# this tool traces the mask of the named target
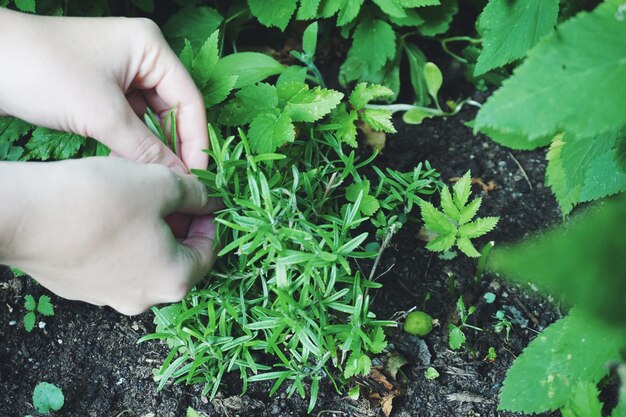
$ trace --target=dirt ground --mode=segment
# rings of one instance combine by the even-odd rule
[[[440,326],[423,340],[397,331],[389,331],[389,351],[403,356],[409,363],[401,368],[394,385],[401,393],[393,402],[393,417],[508,416],[513,414],[497,411],[497,396],[508,367],[538,332],[559,317],[559,312],[549,300],[490,275],[484,276],[479,284],[474,284],[475,262],[462,257],[444,261],[426,251],[418,238],[419,224],[409,224],[401,231],[385,254],[380,271],[390,270],[379,279],[385,287],[374,294],[373,308],[379,317],[385,319],[416,306],[439,320]],[[58,416],[184,416],[188,405],[210,416],[306,416],[307,401],[295,396],[289,399],[281,392],[268,399],[269,383],[252,384],[247,393],[241,397],[238,377],[227,378],[225,386],[213,402],[199,396],[201,387],[169,385],[157,394],[151,371],[166,357],[167,349],[156,342],[135,345],[138,338],[154,329],[151,312],[135,317],[125,317],[110,309],[62,300],[51,294],[57,315],[40,321],[31,333],[26,333],[20,323],[24,314],[23,295],[50,294],[28,278],[14,278],[4,267],[0,272],[0,417],[22,417],[28,414],[37,415],[31,403],[32,390],[39,381],[48,381],[62,388],[67,401]],[[479,243],[494,239],[498,245],[514,241],[559,221],[560,216],[551,192],[544,187],[545,151],[517,152],[503,148],[483,136],[475,136],[462,122],[473,119],[474,111],[468,108],[455,118],[428,120],[419,126],[406,126],[397,121],[399,132],[391,136],[376,164],[409,171],[419,162],[427,160],[440,171],[445,182],[471,168],[473,176],[496,185],[495,189],[485,193],[476,185],[473,190],[485,198],[479,214],[502,216],[498,228]],[[321,386],[319,401],[313,416],[383,416],[380,406],[365,399],[354,401],[336,392],[329,382]],[[461,294],[478,310],[469,322],[485,331],[467,331],[469,348],[456,352],[449,350],[447,324],[454,319],[455,302]],[[501,308],[516,319],[508,339],[493,330],[495,312]],[[442,375],[434,380],[425,379],[424,372],[431,365]],[[483,360],[490,346],[495,348],[498,356],[493,363]],[[486,291],[496,295],[495,303],[487,304],[483,298]],[[382,355],[373,362],[383,366],[388,356]]]

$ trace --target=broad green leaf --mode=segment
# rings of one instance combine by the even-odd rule
[[[365,375],[369,373],[371,369],[371,360],[367,355],[354,352],[349,356],[344,369],[344,378],[350,378],[357,375]]]
[[[503,132],[491,127],[483,127],[479,131],[486,135],[491,139],[500,144],[513,149],[522,150],[530,150],[549,145],[554,137],[554,135],[548,135],[544,137],[535,139],[531,141],[528,136],[522,133],[508,132]]]
[[[213,76],[201,90],[204,100],[206,108],[209,108],[223,102],[229,95],[236,83],[237,76],[231,76],[222,77],[218,78]]]
[[[222,17],[217,10],[209,7],[202,6],[198,7],[185,7],[180,10],[170,18],[163,27],[163,32],[173,50],[178,53],[183,50],[186,38],[189,42],[194,50],[198,50],[213,33],[219,28],[223,21]]]
[[[296,18],[299,20],[307,20],[314,19],[317,17],[317,13],[320,4],[320,0],[300,0],[300,6],[297,13]]]
[[[419,204],[421,211],[421,215],[426,229],[441,234],[456,234],[456,227],[447,216],[440,212],[430,203],[426,201],[421,201]]]
[[[561,409],[562,417],[602,417],[602,411],[603,405],[599,399],[599,392],[595,384],[584,381],[579,381],[572,390],[572,393],[570,401],[565,407]]]
[[[266,113],[256,116],[250,124],[248,135],[250,145],[253,151],[258,154],[269,153],[273,152],[281,146],[288,142],[293,142],[295,138],[295,129],[289,116],[285,112],[279,116],[272,114]]]
[[[463,225],[467,223],[472,220],[477,213],[479,209],[483,199],[479,197],[474,199],[468,204],[460,210],[460,214],[458,218],[458,224]]]
[[[192,77],[200,89],[205,86],[211,77],[215,66],[219,58],[218,39],[219,41],[219,32],[215,31],[203,44],[198,52],[194,57],[193,62]]]
[[[480,16],[478,26],[483,38],[483,49],[479,57],[474,70],[474,75],[476,76],[524,57],[527,51],[547,35],[552,32],[557,21],[559,5],[559,0],[490,0]]]
[[[609,328],[578,310],[573,310],[570,315],[549,326],[546,330],[536,337],[517,359],[508,372],[501,391],[499,409],[516,412],[539,413],[557,409],[567,405],[579,379],[596,385],[609,371],[605,364],[620,360],[620,350],[624,345],[624,333]]]
[[[29,160],[42,160],[55,159],[59,160],[71,158],[77,154],[80,149],[85,143],[85,138],[79,135],[51,130],[46,128],[38,127],[33,131],[32,137],[25,145],[27,152],[22,159]]]
[[[348,53],[346,60],[341,66],[340,73],[345,80],[350,81],[364,78],[368,78],[380,71],[388,61],[394,57],[396,50],[396,36],[392,27],[386,22],[382,20],[368,16],[359,22],[354,32],[352,45]]]
[[[480,253],[476,249],[468,237],[459,237],[456,242],[456,246],[457,246],[459,250],[469,257],[477,258],[480,257]]]
[[[298,82],[284,82],[277,86],[276,90],[278,97],[278,105],[283,107],[287,105],[290,100],[299,93],[308,91],[309,89],[308,85],[304,82]]]
[[[24,307],[29,311],[34,311],[36,307],[36,302],[33,296],[29,294],[24,296]]]
[[[37,305],[37,311],[41,314],[45,316],[54,316],[54,308],[50,300],[50,297],[46,295],[42,295],[39,299]]]
[[[443,81],[443,77],[441,72],[439,68],[435,64],[431,62],[427,62],[424,66],[423,70],[424,78],[428,92],[432,98],[436,100],[438,92],[441,87]]]
[[[454,193],[453,194],[453,200],[458,209],[462,210],[465,205],[466,205],[468,200],[471,193],[471,174],[468,170],[453,186]]]
[[[406,13],[402,4],[401,5],[401,0],[373,0],[374,3],[387,15],[394,17],[401,18],[406,16]]]
[[[393,96],[393,91],[389,88],[385,86],[361,82],[355,86],[349,98],[350,104],[357,110],[361,110],[372,100]]]
[[[297,0],[247,0],[251,13],[258,19],[260,23],[268,27],[277,27],[281,30],[284,31],[296,9],[297,4]]]
[[[356,139],[357,133],[355,122],[358,120],[358,115],[356,111],[347,111],[345,104],[341,104],[339,109],[333,116],[330,123],[339,125],[339,128],[335,132],[336,137],[343,142],[354,148],[358,147]]]
[[[405,46],[405,50],[409,65],[411,82],[415,95],[415,104],[418,106],[425,106],[429,104],[431,100],[428,94],[428,90],[424,74],[424,67],[427,62],[426,58],[420,48],[413,44],[407,43]],[[422,117],[423,111],[416,112],[416,111],[409,110],[410,114],[405,117],[414,123],[412,124],[419,124],[426,116]]]
[[[14,0],[15,5],[19,11],[34,13],[36,12],[36,1],[34,0]]]
[[[300,122],[313,122],[318,120],[327,114],[338,105],[344,95],[337,91],[329,89],[323,89],[320,87],[315,87],[309,91],[308,86],[288,100],[285,110],[289,115],[293,121]]]
[[[346,188],[346,199],[350,202],[356,202],[361,192],[365,195],[369,194],[370,188],[370,180],[363,180],[359,182],[355,182]]]
[[[618,151],[620,144],[626,137],[626,129],[619,131],[610,131],[590,137],[580,138],[570,134],[560,135],[555,138],[547,156],[548,164],[546,175],[546,183],[551,187],[564,214],[568,214],[577,203],[590,201],[620,192],[626,191],[626,171],[619,166],[619,158]]]
[[[372,216],[380,207],[378,200],[374,196],[368,195],[364,195],[361,201],[360,207],[359,208],[362,213],[366,216]]]
[[[449,334],[449,345],[452,350],[457,350],[461,348],[466,341],[466,337],[462,330],[458,327],[451,324],[449,326],[450,333]]]
[[[188,407],[186,413],[186,417],[203,417],[202,415],[192,408],[190,407]]]
[[[426,248],[431,251],[437,252],[441,252],[452,248],[456,241],[456,237],[454,233],[444,234],[438,236],[431,241],[427,243]]]
[[[360,11],[364,0],[328,0],[328,2],[336,2],[340,5],[337,18],[337,26],[343,26],[351,22],[356,18]]]
[[[23,148],[18,146],[14,146],[9,143],[0,143],[0,161],[18,161],[24,152]]]
[[[184,45],[179,55],[179,59],[185,67],[189,73],[193,75],[193,65],[194,51],[190,41],[187,39],[184,40]]]
[[[617,9],[624,3],[620,0],[607,0],[590,13],[584,12],[558,26],[556,32],[550,35],[528,53],[527,59],[497,92],[493,94],[479,112],[476,119],[476,129],[481,130],[486,127],[495,128],[503,132],[518,132],[526,134],[532,140],[555,134],[564,129],[574,133],[579,137],[585,137],[620,128],[626,124],[626,85],[623,81],[626,77],[626,25],[616,17]]]
[[[433,113],[424,111],[420,108],[415,108],[407,111],[403,114],[403,121],[408,124],[417,125],[421,124],[424,119],[434,117]]]
[[[317,43],[318,31],[318,22],[314,22],[309,25],[305,30],[303,34],[303,39],[302,44],[304,53],[311,57],[315,55]]]
[[[0,143],[11,143],[16,141],[22,137],[30,132],[34,127],[30,124],[26,122],[16,118],[12,117],[0,117]]]
[[[395,129],[391,120],[392,114],[390,110],[384,109],[373,109],[367,108],[361,113],[361,117],[364,122],[371,128],[375,131],[383,131],[389,133],[396,133],[396,129]]]
[[[440,194],[441,200],[441,206],[444,213],[453,220],[459,223],[460,212],[453,202],[452,196],[448,187],[443,187]]]
[[[250,123],[257,115],[271,112],[276,109],[278,102],[278,97],[276,87],[265,83],[260,83],[255,85],[251,85],[244,88],[237,92],[234,98],[225,104],[220,113],[220,123],[230,126],[238,126]]]
[[[623,227],[626,216],[626,196],[623,195],[608,203],[602,204],[570,219],[566,227],[560,227],[518,245],[495,248],[490,254],[488,268],[521,283],[532,282],[544,290],[563,297],[570,303],[592,312],[613,323],[624,326],[624,317],[626,317],[626,282],[623,278],[626,270],[626,240],[623,235]]]
[[[294,65],[288,67],[280,74],[276,83],[276,87],[280,87],[282,84],[295,82],[300,83],[304,83],[306,79],[307,73],[308,71],[306,67]]]
[[[225,77],[234,75],[238,77],[234,88],[242,88],[256,83],[262,81],[270,76],[279,74],[287,68],[268,55],[255,52],[239,52],[221,58],[216,65],[213,74],[214,77]]]
[[[24,316],[23,321],[24,328],[27,332],[31,332],[33,329],[35,325],[36,318],[35,313],[31,311],[32,312],[29,312]]]
[[[64,406],[64,396],[60,388],[53,384],[45,382],[40,382],[35,387],[32,398],[35,409],[40,413],[46,414],[52,411],[58,411]]]
[[[458,235],[461,237],[468,238],[470,239],[480,237],[494,229],[498,222],[499,218],[497,217],[486,217],[482,218],[479,218],[472,222],[464,224],[459,227]]]
[[[418,27],[424,23],[424,19],[420,16],[418,11],[414,9],[405,10],[406,16],[404,17],[394,17],[388,16],[389,19],[394,25],[403,27]]]
[[[443,33],[448,30],[453,18],[458,11],[458,7],[457,0],[441,0],[440,5],[422,8],[419,12],[420,16],[424,19],[425,23],[417,29],[423,36],[435,36]]]

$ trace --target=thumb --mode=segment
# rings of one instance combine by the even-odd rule
[[[94,137],[106,145],[110,147],[113,153],[127,159],[146,164],[154,163],[164,165],[180,173],[187,173],[187,169],[183,163],[164,143],[160,141],[140,119],[134,112],[124,96],[120,94],[119,100],[122,102],[119,105],[121,114],[117,116],[120,122],[109,126],[101,131]]]

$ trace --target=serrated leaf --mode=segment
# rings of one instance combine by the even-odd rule
[[[34,13],[36,12],[36,4],[35,0],[14,0],[15,5],[19,11]]]
[[[546,172],[546,183],[551,187],[564,214],[568,214],[576,204],[604,197],[619,192],[626,191],[626,173],[619,165],[619,156],[618,151],[620,142],[626,137],[626,129],[619,131],[612,131],[585,138],[579,138],[570,134],[560,135],[554,139],[547,156],[548,164]]]
[[[168,20],[163,27],[163,32],[173,50],[178,53],[183,50],[185,43],[185,38],[189,41],[193,50],[198,50],[213,33],[219,28],[223,21],[222,17],[218,11],[209,7],[202,6],[198,7],[184,7],[171,17]]]
[[[23,321],[24,328],[27,332],[31,332],[33,329],[35,325],[36,318],[35,313],[31,311],[32,312],[29,312],[24,316]]]
[[[307,20],[314,19],[317,17],[317,13],[320,4],[320,0],[300,0],[300,6],[297,13],[296,18],[299,20]]]
[[[50,300],[50,297],[46,295],[42,295],[39,299],[37,305],[37,311],[41,314],[45,316],[54,316],[54,308]]]
[[[395,56],[396,50],[396,36],[392,27],[383,20],[371,17],[365,17],[356,27],[353,37],[353,42],[345,62],[341,65],[340,74],[347,82],[359,79],[367,79],[381,70],[389,60]]]
[[[251,121],[248,133],[248,137],[252,151],[258,154],[271,153],[288,142],[293,142],[295,139],[295,129],[289,116],[284,113],[279,116],[273,114],[265,113],[257,116]]]
[[[250,123],[257,115],[271,112],[277,108],[278,104],[277,88],[267,83],[259,83],[259,84],[248,86],[240,90],[236,93],[234,98],[225,104],[220,113],[219,122],[228,126],[238,126]]]
[[[362,120],[371,128],[375,131],[382,131],[388,133],[396,133],[396,129],[395,129],[391,120],[392,114],[390,110],[384,109],[373,109],[369,108],[362,111],[361,116]]]
[[[463,225],[467,223],[472,220],[477,213],[479,209],[482,202],[482,198],[478,197],[471,201],[468,205],[464,207],[460,210],[460,214],[458,220],[459,225]]]
[[[466,337],[462,330],[458,327],[450,324],[449,329],[450,330],[449,337],[449,345],[452,350],[458,350],[464,345],[466,341]]]
[[[284,31],[296,9],[297,5],[297,0],[247,0],[251,12],[259,21],[262,25],[269,27],[277,27],[281,30]]]
[[[329,0],[328,3],[336,2],[339,3],[339,9],[337,19],[337,26],[343,26],[351,22],[356,18],[360,11],[364,0]]]
[[[424,20],[419,14],[417,10],[409,9],[405,11],[406,17],[394,17],[388,16],[389,20],[396,26],[413,27],[417,27],[423,24]]]
[[[36,302],[33,296],[29,294],[24,296],[24,307],[29,311],[34,311],[36,307]]]
[[[405,7],[418,7],[431,6],[435,6],[440,4],[440,0],[400,0],[400,3]]]
[[[406,16],[406,13],[402,4],[400,0],[372,0],[385,14],[390,16],[395,17],[401,18]]]
[[[603,405],[599,399],[599,392],[595,384],[584,381],[579,381],[572,390],[572,395],[569,404],[560,410],[563,417],[602,417],[602,411]]]
[[[371,369],[371,361],[369,357],[364,354],[360,354],[356,352],[352,352],[348,358],[344,370],[344,378],[350,378],[357,375],[365,375],[369,373]]]
[[[218,77],[220,78],[212,77],[201,91],[204,99],[205,107],[209,108],[218,104],[224,101],[233,89],[238,76],[234,76]]]
[[[421,216],[425,226],[429,230],[441,234],[456,234],[456,227],[447,216],[440,212],[430,203],[426,201],[421,201],[419,205],[421,212]]]
[[[203,44],[196,55],[194,56],[192,70],[192,77],[197,86],[201,88],[205,86],[211,77],[215,66],[219,59],[219,50],[218,48],[219,32],[215,31]]]
[[[300,122],[313,122],[318,120],[327,114],[338,105],[343,97],[343,94],[337,91],[329,89],[323,89],[320,87],[315,87],[309,91],[308,86],[288,100],[285,110],[289,115],[293,121]]]
[[[440,194],[441,200],[441,206],[444,213],[453,220],[458,223],[459,221],[460,212],[453,202],[452,196],[448,188],[449,187],[443,187]]]
[[[238,76],[234,88],[243,88],[254,84],[264,80],[268,77],[282,73],[287,68],[268,55],[256,52],[238,52],[222,57],[215,66],[213,76],[217,78],[232,76]]]
[[[308,26],[305,30],[303,34],[303,40],[302,44],[304,52],[310,57],[314,56],[316,51],[318,31],[318,22],[314,22]]]
[[[277,88],[286,83],[290,83],[294,82],[299,83],[303,83],[305,82],[308,70],[306,67],[294,65],[286,68],[280,75],[277,80],[276,84]]]
[[[439,68],[435,64],[431,62],[427,62],[423,68],[423,74],[427,89],[427,90],[431,97],[436,100],[438,92],[441,87],[443,81],[443,77],[441,72]]]
[[[369,349],[370,353],[377,354],[381,353],[387,345],[387,341],[385,339],[385,335],[384,331],[382,327],[376,327],[373,333],[370,338],[371,342]]]
[[[32,401],[33,399],[33,405],[39,413],[47,414],[51,411],[58,411],[64,406],[64,396],[60,388],[53,384],[45,382],[39,382],[36,386],[33,392]]]
[[[621,81],[626,78],[626,45],[623,41],[626,37],[626,25],[614,16],[623,2],[619,0],[607,0],[590,13],[584,12],[558,26],[556,32],[550,35],[529,52],[527,59],[516,71],[514,75],[503,83],[502,87],[491,96],[479,112],[476,119],[476,129],[480,130],[485,127],[492,127],[504,132],[524,132],[531,140],[553,134],[565,129],[581,137],[587,137],[613,129],[618,129],[626,124],[626,83]],[[609,107],[597,104],[600,96],[603,103],[612,103]]]
[[[54,159],[59,160],[68,159],[76,155],[80,149],[85,144],[86,139],[82,136],[65,132],[61,132],[41,127],[37,127],[33,132],[30,140],[25,145],[27,152],[22,159],[27,160],[40,160],[44,161],[50,159]]]
[[[572,310],[571,314],[551,325],[531,342],[514,363],[508,372],[501,391],[499,409],[516,412],[537,413],[553,410],[567,405],[578,380],[582,380],[596,384],[608,373],[607,363],[619,360],[624,341],[624,335],[593,320],[578,310]]]
[[[335,132],[335,136],[342,142],[347,144],[352,147],[356,148],[358,145],[356,140],[357,132],[355,123],[358,119],[358,115],[356,111],[347,111],[345,106],[343,103],[338,110],[333,116],[330,123],[339,125],[339,128]]]
[[[480,257],[480,253],[476,249],[468,237],[459,237],[456,242],[456,245],[459,250],[469,257],[476,258]]]
[[[30,132],[34,127],[30,124],[26,122],[16,118],[12,117],[0,117],[0,143],[12,143],[16,141],[22,137]]]
[[[485,217],[483,218],[479,218],[472,222],[461,225],[458,232],[459,237],[463,237],[471,239],[476,238],[482,236],[495,228],[499,220],[499,217]]]
[[[361,192],[365,195],[369,194],[370,188],[370,184],[369,180],[363,180],[359,182],[355,182],[346,188],[346,199],[350,202],[356,202]]]
[[[188,39],[184,39],[184,45],[179,55],[179,59],[184,66],[190,74],[193,72],[193,64],[194,52],[191,43]]]
[[[455,204],[459,210],[462,210],[465,205],[466,205],[468,200],[471,193],[471,174],[469,170],[453,185],[454,194],[453,192],[453,199]]]
[[[456,241],[456,237],[454,233],[448,234],[441,234],[431,241],[427,243],[426,248],[431,251],[438,252],[442,252],[448,250],[453,247]]]
[[[393,96],[394,94],[392,90],[385,86],[374,84],[369,84],[362,81],[355,86],[349,98],[350,104],[357,110],[361,110],[372,100]]]
[[[547,35],[552,32],[557,21],[559,6],[559,0],[528,0],[520,1],[498,0],[490,0],[480,15],[478,26],[483,38],[483,48],[474,70],[474,75],[478,76],[490,70],[512,62],[525,56],[527,51]]]
[[[361,201],[360,207],[359,208],[362,214],[366,216],[372,216],[380,207],[378,200],[374,196],[368,195],[364,195]]]
[[[435,36],[443,33],[447,31],[454,17],[458,11],[458,7],[457,0],[441,0],[440,4],[436,6],[426,7],[420,9],[419,14],[424,20],[426,22],[417,29],[423,36]]]

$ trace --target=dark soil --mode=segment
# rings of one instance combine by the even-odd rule
[[[406,357],[410,364],[403,367],[394,384],[404,393],[393,401],[393,416],[507,416],[511,414],[496,411],[498,392],[509,366],[536,334],[559,316],[557,309],[537,294],[488,275],[478,284],[473,283],[476,262],[460,256],[450,261],[444,261],[426,251],[418,237],[419,227],[415,224],[404,227],[387,251],[378,271],[389,271],[380,278],[385,287],[374,294],[373,308],[382,319],[417,306],[439,320],[440,326],[422,340],[397,331],[389,334],[389,351]],[[153,330],[152,315],[148,313],[135,317],[125,317],[109,309],[63,300],[52,295],[57,315],[43,320],[31,333],[26,333],[20,323],[24,314],[23,295],[49,293],[29,279],[13,278],[9,270],[1,270],[0,278],[0,417],[36,415],[31,402],[32,391],[39,381],[48,381],[62,387],[67,402],[58,416],[184,416],[188,405],[211,416],[306,416],[307,402],[296,395],[289,399],[282,393],[268,399],[269,384],[253,384],[246,395],[239,396],[240,383],[236,377],[231,378],[213,403],[199,396],[200,387],[168,386],[157,394],[151,371],[166,357],[167,348],[155,342],[136,345],[137,338]],[[399,133],[388,138],[387,145],[377,164],[408,171],[426,159],[441,172],[443,181],[460,176],[468,169],[486,183],[494,181],[497,188],[486,193],[476,185],[473,190],[484,198],[480,214],[502,216],[497,229],[486,237],[499,245],[518,240],[528,234],[545,228],[559,220],[559,213],[550,191],[544,187],[545,151],[525,152],[510,151],[481,136],[476,137],[462,123],[473,118],[473,111],[467,109],[455,118],[428,120],[420,126],[405,126],[398,120]],[[322,386],[314,416],[382,416],[382,409],[366,400],[354,401],[336,393],[329,382]],[[486,331],[467,331],[469,348],[456,352],[449,350],[447,324],[454,319],[455,304],[460,294],[478,310],[470,322]],[[495,312],[502,307],[528,325],[514,324],[509,339],[493,330]],[[424,372],[428,366],[435,367],[442,376],[434,380],[425,379]],[[493,363],[483,360],[490,346],[496,348],[497,358]],[[496,302],[487,305],[482,296],[488,291],[496,294]],[[384,364],[386,358],[382,355],[375,363]]]

